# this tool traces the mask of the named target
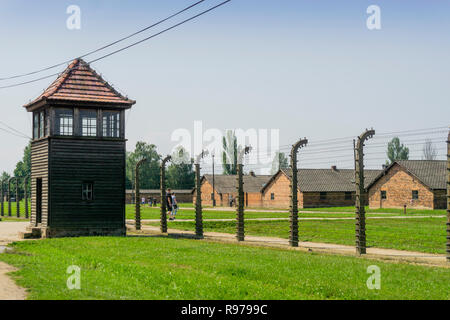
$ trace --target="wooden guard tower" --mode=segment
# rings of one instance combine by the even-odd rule
[[[126,235],[125,216],[125,177],[126,147],[124,113],[136,102],[123,96],[105,81],[81,59],[76,59],[68,67],[37,99],[24,106],[28,112],[33,112],[33,136],[31,156],[31,190],[32,195],[31,226],[33,234],[40,233],[42,237],[89,236],[90,235]]]

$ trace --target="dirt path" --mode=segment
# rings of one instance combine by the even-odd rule
[[[6,263],[0,262],[0,300],[23,300],[27,298],[26,290],[16,285],[16,284],[7,274],[16,270],[16,269]],[[18,234],[20,231],[24,231],[29,223],[30,222],[0,222],[0,253],[4,251],[9,243],[16,241],[20,241]]]
[[[313,252],[318,252],[336,254],[351,256],[356,256],[355,247],[351,246],[335,244],[310,242],[300,242],[298,248],[290,248],[288,239],[272,237],[246,236],[243,244],[266,247],[273,247],[294,250]],[[450,268],[450,266],[446,261],[445,255],[399,250],[379,248],[368,248],[366,255],[360,256],[363,258],[397,262],[405,262]],[[211,232],[204,232],[204,238],[211,241],[228,242],[236,243],[236,239],[234,234]],[[195,232],[173,229],[169,229],[167,235],[177,237],[187,237],[191,238],[195,236]],[[153,234],[161,234],[159,228],[155,226],[143,226],[143,231]]]

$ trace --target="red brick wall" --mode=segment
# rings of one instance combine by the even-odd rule
[[[270,208],[281,208],[286,209],[290,207],[290,180],[284,174],[280,173],[275,178],[270,184],[270,185],[266,187],[262,196],[262,201],[263,207]],[[298,194],[299,206],[301,209],[303,206],[303,194],[299,192]],[[271,196],[272,192],[274,195],[274,200],[271,200]]]
[[[203,180],[201,187],[202,197],[202,205],[208,206],[212,206],[213,204],[212,198],[211,196],[213,192],[213,189],[212,184],[210,184],[207,180]],[[219,206],[223,206],[223,200],[217,190],[215,191],[215,195],[216,205]],[[193,203],[195,206],[196,200],[196,192],[194,189],[193,198]]]
[[[206,180],[204,180],[201,187],[202,195],[202,205],[208,206],[212,206],[213,204],[212,200],[211,195],[213,191],[212,184]],[[245,204],[249,207],[262,207],[262,198],[261,193],[244,193],[245,200]],[[216,189],[215,193],[216,205],[217,206],[229,207],[229,199],[230,193],[219,194]],[[193,201],[194,205],[196,201],[196,194],[194,190]],[[232,193],[231,196],[236,199],[237,193]]]
[[[409,208],[421,208],[434,209],[434,196],[433,192],[414,177],[405,171],[402,167],[397,164],[395,164],[386,175],[379,179],[369,190],[369,204],[370,208],[403,208],[404,204]],[[416,189],[419,193],[419,200],[412,200],[412,191]],[[387,198],[385,200],[381,200],[381,191],[386,191]]]

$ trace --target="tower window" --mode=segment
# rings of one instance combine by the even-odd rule
[[[85,201],[92,201],[93,199],[93,183],[91,182],[84,182],[82,185],[82,200]]]
[[[120,137],[120,112],[114,111],[103,111],[103,136],[106,137],[111,137],[116,138]]]
[[[33,137],[34,139],[38,139],[39,137],[39,113],[34,113],[33,128]]]
[[[96,110],[80,110],[80,124],[82,136],[97,136],[97,114]]]
[[[39,112],[35,112],[33,116],[33,139],[37,139],[45,137],[48,133],[46,123],[46,112],[47,111],[43,110]]]
[[[56,109],[55,112],[55,134],[57,135],[68,136],[73,135],[73,111],[70,109]]]
[[[45,112],[43,111],[41,111],[39,115],[40,118],[39,123],[39,138],[40,138],[44,137],[45,133]]]

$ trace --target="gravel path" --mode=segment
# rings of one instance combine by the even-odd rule
[[[0,300],[25,300],[27,296],[26,290],[18,286],[7,274],[16,270],[16,269],[6,263],[0,262]],[[29,224],[29,222],[0,222],[0,253],[6,250],[6,245],[12,242],[16,241],[20,241],[18,234],[20,231],[24,231]]]

